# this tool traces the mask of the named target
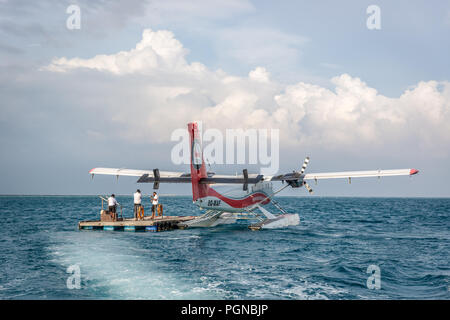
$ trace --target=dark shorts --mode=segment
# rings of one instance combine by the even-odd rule
[[[141,206],[141,204],[134,204],[134,216],[136,219],[138,211],[138,210]]]
[[[116,206],[109,206],[109,212],[112,213],[116,213]]]
[[[157,208],[157,205],[152,205],[152,213],[156,213],[155,212]]]

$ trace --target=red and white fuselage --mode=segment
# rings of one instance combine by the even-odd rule
[[[273,187],[271,182],[265,182],[263,181],[258,183],[247,191],[242,191],[242,187],[232,192],[228,192],[225,194],[219,192],[212,187],[209,187],[206,196],[197,198],[194,203],[203,209],[213,210],[217,210],[225,212],[241,212],[247,208],[251,208],[258,204],[263,205],[268,204],[274,193]]]

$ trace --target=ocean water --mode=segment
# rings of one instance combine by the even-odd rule
[[[450,199],[279,197],[278,201],[288,212],[300,214],[300,225],[276,230],[249,231],[243,223],[204,229],[191,229],[154,233],[135,233],[115,231],[78,231],[77,221],[96,219],[99,215],[100,200],[93,196],[0,196],[0,299],[450,299],[450,293]],[[195,215],[199,213],[188,197],[161,197],[167,215]],[[67,267],[78,265],[81,275],[81,289],[69,289],[66,283],[69,275]],[[371,264],[380,268],[380,289],[368,289],[367,280],[370,275],[366,270]],[[126,207],[124,215],[131,216],[132,197],[117,197]]]

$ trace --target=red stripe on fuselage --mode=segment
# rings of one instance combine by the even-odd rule
[[[234,199],[228,198],[222,195],[216,191],[212,188],[208,188],[208,196],[216,197],[229,205],[234,208],[244,208],[253,205],[257,203],[264,205],[269,203],[271,199],[267,199],[268,197],[267,195],[261,192],[256,192],[242,199]]]

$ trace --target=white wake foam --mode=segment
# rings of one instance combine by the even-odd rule
[[[77,264],[80,266],[82,282],[82,290],[93,290],[93,298],[118,299],[221,299],[221,293],[202,281],[195,282],[192,278],[168,271],[163,261],[157,261],[153,252],[149,249],[142,248],[131,240],[135,237],[123,238],[131,234],[113,233],[109,234],[101,232],[63,232],[55,234],[49,249],[54,261],[66,268],[71,265]]]

